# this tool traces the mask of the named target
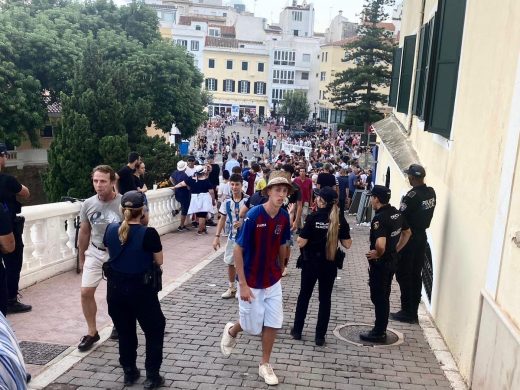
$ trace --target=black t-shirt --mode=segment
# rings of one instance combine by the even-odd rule
[[[396,246],[399,241],[401,232],[403,230],[407,230],[409,227],[404,217],[401,212],[391,205],[388,204],[383,206],[378,210],[377,210],[371,223],[370,236],[370,248],[371,250],[375,249],[375,245],[377,238],[386,237],[386,245],[383,257],[384,258],[396,252]]]
[[[137,188],[143,188],[144,184],[145,184],[143,179],[135,175],[133,175],[134,182],[137,190]]]
[[[246,200],[245,205],[249,208],[251,208],[258,205],[266,203],[268,201],[268,197],[262,194],[262,190],[258,190],[251,196]]]
[[[308,215],[299,237],[309,240],[303,248],[305,259],[326,260],[326,253],[327,233],[329,229],[329,220],[330,208],[320,208],[315,212]],[[338,240],[343,240],[350,239],[350,228],[348,223],[345,218],[340,216],[340,223],[338,235]]]
[[[334,175],[330,173],[324,172],[318,174],[317,183],[322,187],[320,188],[327,186],[333,188],[336,184],[336,179]]]
[[[12,226],[11,222],[12,218],[9,215],[4,209],[0,207],[0,236],[4,236],[9,234],[12,233]]]
[[[21,212],[21,203],[17,201],[16,196],[22,189],[22,185],[20,184],[16,178],[10,175],[0,173],[0,202],[6,212],[10,215],[12,220],[17,214]]]
[[[143,242],[143,247],[142,247],[144,251],[153,253],[157,253],[162,251],[162,245],[159,234],[156,229],[151,227],[147,227],[144,235]],[[103,240],[103,244],[108,248],[108,243],[105,236]],[[131,230],[135,226],[140,226],[138,225],[130,225]]]
[[[302,196],[301,191],[299,186],[294,183],[291,183],[293,188],[293,192],[289,197],[289,204],[296,203],[297,201],[301,201]]]
[[[196,194],[207,193],[209,192],[209,190],[213,189],[213,186],[209,179],[196,180],[192,178],[188,178],[184,181],[190,188],[192,194]]]
[[[418,234],[423,233],[430,225],[436,204],[436,195],[434,189],[424,184],[413,188],[404,196],[401,202],[400,209],[413,233]]]
[[[211,164],[212,169],[211,170],[208,177],[209,181],[212,183],[213,187],[215,187],[219,185],[220,167],[218,164]]]
[[[126,165],[120,169],[117,173],[119,177],[118,186],[120,194],[124,194],[129,191],[133,190],[137,190],[136,184],[134,178],[134,174],[135,170]]]

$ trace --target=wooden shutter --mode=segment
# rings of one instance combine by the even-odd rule
[[[426,124],[425,129],[428,131],[439,134],[446,138],[450,136],[452,123],[460,58],[460,54],[462,42],[466,0],[439,0],[438,11],[438,19],[439,19],[435,62],[432,69],[433,75],[432,84],[429,93],[428,109],[425,115]]]
[[[430,38],[429,33],[430,35],[429,22],[420,29],[420,37],[418,57],[416,69],[415,84],[413,102],[413,113],[422,118],[424,97],[424,87],[426,76],[426,67],[430,45],[429,46]]]
[[[231,92],[235,92],[235,82],[236,81],[232,80],[231,85],[232,85]]]
[[[247,83],[247,92],[249,95],[250,91],[250,84],[251,84],[248,80]]]
[[[398,96],[397,107],[397,111],[403,113],[408,113],[408,109],[413,71],[413,65],[415,50],[416,35],[405,36],[404,42],[402,58],[401,73]]]
[[[400,68],[401,64],[402,48],[394,48],[393,58],[392,71],[390,88],[388,105],[394,107],[396,106],[397,99],[397,95],[399,84]]]
[[[216,79],[214,79],[215,83],[215,87],[214,91],[217,91],[218,89],[218,80]]]

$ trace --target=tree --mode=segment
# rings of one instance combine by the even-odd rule
[[[353,67],[336,74],[336,78],[328,87],[328,91],[331,95],[330,99],[338,108],[347,110],[347,120],[352,123],[363,124],[366,133],[370,123],[379,120],[383,116],[378,109],[378,104],[382,105],[386,103],[388,95],[380,90],[389,87],[391,75],[390,67],[391,67],[393,45],[390,32],[381,27],[380,23],[388,18],[384,7],[393,4],[393,0],[365,0],[362,15],[362,22],[358,30],[358,36],[351,42],[345,45],[345,56],[344,61],[354,64]]]
[[[308,120],[310,112],[310,108],[308,103],[307,98],[304,92],[299,90],[287,92],[282,103],[279,113],[285,116],[286,122],[288,125],[301,124]]]

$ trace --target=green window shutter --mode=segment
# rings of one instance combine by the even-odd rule
[[[399,85],[399,81],[401,61],[402,49],[400,48],[395,48],[393,54],[392,73],[391,78],[391,82],[389,96],[388,105],[394,107],[396,106],[397,98],[397,94]]]
[[[407,113],[410,96],[413,71],[413,65],[415,50],[416,35],[405,36],[404,42],[402,58],[401,78],[400,79],[398,96],[397,107],[397,111],[403,113]]]
[[[430,43],[430,24],[428,23],[421,28],[418,58],[416,70],[414,94],[413,105],[413,113],[421,118],[423,114],[424,92],[426,79],[427,63],[429,57]]]
[[[450,136],[456,92],[460,54],[462,42],[466,0],[439,0],[438,11],[439,25],[437,39],[435,62],[432,68],[433,76],[428,105],[428,110],[425,117],[426,124],[425,130],[441,135],[446,138]]]

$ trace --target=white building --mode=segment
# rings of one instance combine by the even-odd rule
[[[350,21],[341,14],[344,12],[340,10],[338,14],[332,20],[329,27],[326,30],[325,35],[325,39],[326,43],[330,43],[339,41],[356,36],[357,34],[358,24]]]

